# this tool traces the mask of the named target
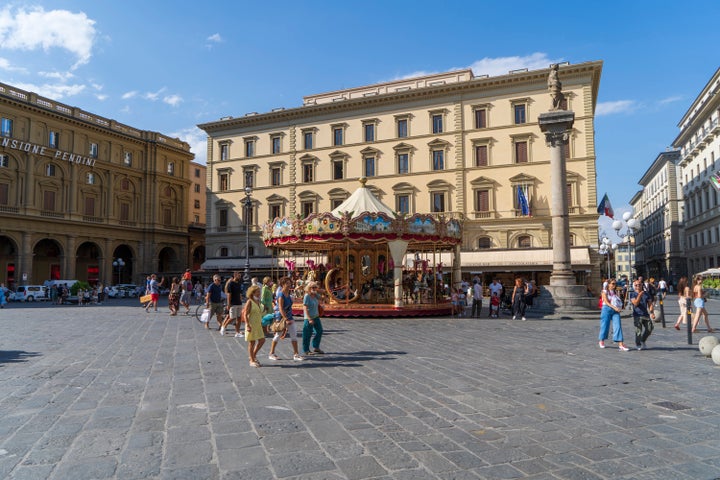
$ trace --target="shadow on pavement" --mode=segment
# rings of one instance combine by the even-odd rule
[[[35,357],[41,354],[37,352],[15,351],[0,351],[0,364],[26,362],[29,357]]]

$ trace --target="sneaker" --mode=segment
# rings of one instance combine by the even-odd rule
[[[526,317],[523,316],[522,319],[522,321],[526,321]]]
[[[323,355],[325,352],[319,349],[314,349],[313,352],[313,354],[319,355]]]
[[[275,354],[271,354],[267,357],[271,360],[275,361],[280,360],[278,356]]]
[[[643,346],[641,345],[637,345],[637,350],[639,351],[643,350]]]
[[[604,340],[603,342],[602,340],[598,342],[599,347],[602,349],[606,348],[605,347],[605,345]]]
[[[244,334],[242,333],[236,333],[235,336],[235,338],[243,338],[244,336]]]
[[[226,329],[223,327],[221,327],[220,330],[220,335],[223,336],[225,335]]]
[[[629,348],[623,345],[619,345],[619,348],[618,346],[619,351],[621,351],[625,352],[629,351]]]
[[[301,355],[297,354],[296,354],[293,356],[293,360],[296,361],[303,361],[304,359]]]
[[[513,315],[512,320],[516,320],[516,316],[514,316]]]
[[[302,355],[305,357],[313,355],[313,352],[307,351],[305,353],[304,351]]]
[[[642,342],[641,347],[642,345],[642,349],[646,350],[648,348],[645,342]]]

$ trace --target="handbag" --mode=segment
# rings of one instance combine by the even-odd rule
[[[152,296],[149,294],[148,294],[140,297],[140,303],[146,303],[152,300]]]
[[[208,323],[210,319],[211,311],[212,310],[208,308],[204,308],[202,313],[200,317],[200,321],[204,323]]]
[[[603,302],[602,295],[599,299],[598,304],[598,308],[601,309],[603,308]]]
[[[280,318],[275,320],[270,326],[270,331],[274,332],[275,333],[280,333],[286,330],[287,328],[286,322],[284,318],[280,317]]]

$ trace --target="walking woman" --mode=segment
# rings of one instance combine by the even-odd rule
[[[310,281],[306,286],[303,301],[304,321],[302,338],[303,346],[303,355],[320,355],[325,353],[320,348],[320,344],[322,337],[323,329],[319,313],[319,298],[317,292],[318,289],[316,281]],[[311,336],[313,349],[311,353],[310,349]],[[313,338],[312,334],[314,330],[315,334]]]
[[[695,309],[695,313],[692,325],[692,331],[693,333],[697,332],[697,327],[701,316],[703,316],[706,324],[708,333],[711,333],[715,331],[710,327],[707,311],[705,307],[706,301],[706,294],[702,286],[703,278],[698,276],[695,280],[695,284],[692,291],[693,303]]]
[[[688,285],[688,281],[687,277],[683,276],[679,279],[677,286],[678,298],[678,302],[680,310],[680,313],[674,327],[676,330],[680,330],[680,324],[686,324],[687,322],[686,318],[687,306],[687,299],[690,295],[690,289]]]
[[[618,347],[621,352],[630,350],[624,345],[620,314],[623,308],[623,301],[616,289],[616,280],[612,279],[607,283],[607,288],[602,291],[603,306],[601,312],[601,317],[599,339],[598,343],[600,348],[605,348],[605,341],[608,337],[610,323],[612,320],[613,328],[613,341],[619,343]]]
[[[248,344],[249,365],[253,367],[260,367],[261,365],[257,359],[257,354],[264,344],[265,340],[265,334],[262,327],[262,307],[260,301],[260,287],[256,285],[252,285],[248,289],[246,293],[248,299],[243,310],[243,316],[246,320],[245,335],[245,339]]]
[[[181,286],[178,277],[174,277],[172,281],[169,293],[168,300],[168,304],[171,316],[177,315],[179,309]]]
[[[292,281],[289,277],[285,277],[279,280],[279,287],[276,294],[278,314],[285,320],[287,328],[286,333],[290,337],[292,348],[294,353],[293,358],[294,361],[303,361],[304,359],[299,353],[298,348],[296,324],[293,319],[292,308],[293,300],[291,296]],[[269,355],[269,359],[275,361],[280,359],[275,353],[276,346],[280,339],[285,338],[283,332],[276,332],[271,343]]]
[[[525,315],[526,306],[525,297],[525,286],[523,280],[519,277],[515,277],[515,285],[512,294],[512,306],[513,320],[520,318],[524,321],[526,320]]]

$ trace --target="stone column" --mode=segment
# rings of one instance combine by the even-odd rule
[[[547,143],[550,148],[551,196],[552,237],[553,255],[553,270],[550,277],[550,286],[575,285],[575,279],[572,269],[570,253],[568,203],[566,187],[566,161],[564,157],[564,146],[568,140],[568,133],[574,122],[574,112],[559,110],[539,115],[539,124],[541,131],[545,134]]]
[[[15,279],[16,285],[32,284],[34,280],[32,277],[33,261],[32,263],[33,255],[32,235],[26,232],[22,234],[22,243],[20,247],[19,270],[16,274]],[[27,280],[23,280],[23,274],[27,274]]]
[[[67,250],[64,255],[65,263],[62,274],[61,273],[62,278],[72,279],[76,279],[76,258],[77,260],[76,243],[77,237],[73,235],[67,235]]]
[[[394,272],[393,276],[394,280],[394,308],[401,308],[403,305],[402,269],[406,253],[408,242],[403,240],[394,240],[387,243],[394,263]]]

